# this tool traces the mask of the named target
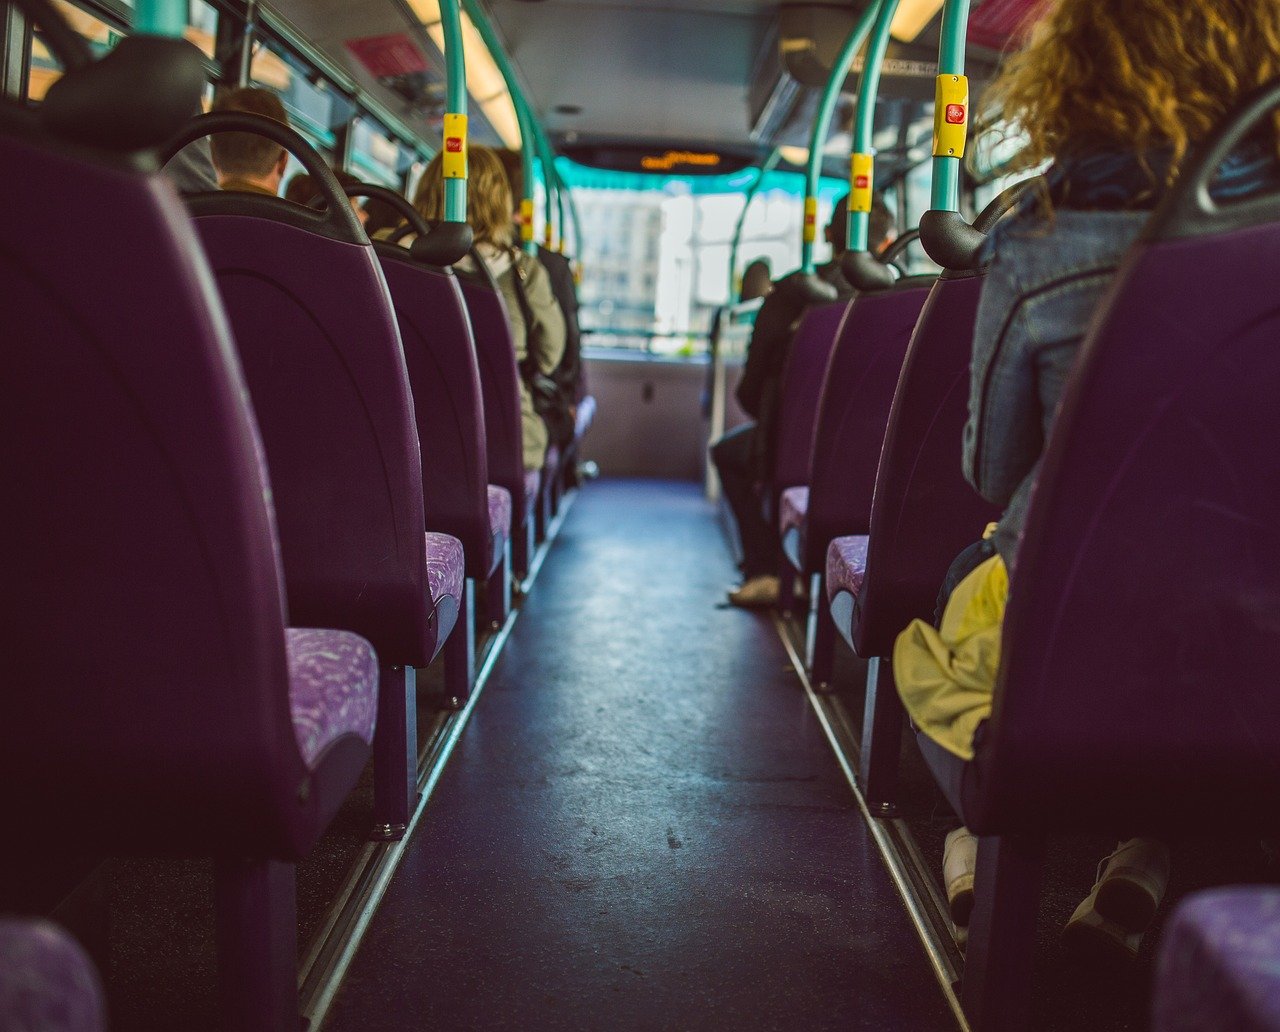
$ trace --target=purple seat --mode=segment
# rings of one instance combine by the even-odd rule
[[[47,922],[10,919],[0,919],[0,1028],[23,1032],[105,1032],[106,1022],[104,999],[101,984],[90,960],[78,943],[58,927]]]
[[[303,759],[309,769],[314,769],[325,749],[345,735],[354,735],[372,743],[375,726],[378,673],[376,656],[369,642],[349,632],[317,629],[291,629],[286,630],[286,647],[289,670],[289,699],[294,730]]]
[[[579,440],[585,436],[593,424],[597,408],[597,403],[593,396],[588,395],[578,404],[575,416],[575,440]]]
[[[1280,889],[1269,887],[1234,887],[1200,892],[1182,902],[1165,929],[1161,942],[1153,1011],[1153,1032],[1217,1032],[1226,1028],[1238,1032],[1280,1032]]]
[[[975,758],[967,764],[936,748],[925,751],[930,767],[965,823],[981,837],[964,987],[965,1006],[977,1028],[1024,1025],[1044,835],[1067,830],[1160,834],[1169,828],[1262,833],[1280,789],[1280,695],[1273,686],[1280,663],[1280,626],[1272,617],[1280,585],[1280,480],[1272,442],[1279,440],[1280,310],[1274,295],[1274,270],[1280,262],[1280,200],[1275,194],[1218,208],[1209,199],[1205,183],[1231,148],[1280,101],[1276,87],[1250,101],[1171,191],[1125,260],[1085,340],[1045,452],[1012,576],[993,711],[975,738]]]
[[[823,690],[831,680],[835,625],[823,615],[825,592],[818,582],[826,564],[828,542],[839,537],[868,533],[874,485],[889,414],[907,346],[932,279],[910,276],[884,292],[859,294],[848,310],[825,372],[814,434],[809,503],[803,524],[793,536],[784,568],[788,585],[797,572],[811,581],[809,620],[812,681]]]
[[[68,145],[47,131],[64,89],[80,89],[82,68],[59,53],[71,71],[52,89],[40,115],[0,104],[0,190],[22,199],[0,222],[0,285],[10,346],[0,356],[7,403],[0,407],[0,438],[26,445],[0,449],[0,476],[13,503],[0,508],[0,535],[7,544],[5,588],[11,599],[2,633],[6,690],[0,693],[0,818],[51,850],[214,857],[221,993],[225,1027],[257,1031],[297,1026],[294,862],[309,851],[351,790],[370,753],[368,710],[377,685],[363,671],[327,669],[323,690],[291,675],[285,626],[286,598],[258,432],[213,276],[181,203],[148,159]],[[158,82],[175,95],[179,119],[156,126],[152,145],[172,134],[196,104],[205,79],[201,57],[185,43],[129,38],[105,59],[122,66],[109,93],[88,79],[89,97],[73,107],[88,130],[120,121],[113,104],[137,117]],[[336,696],[345,698],[345,713],[328,712]],[[74,236],[78,253],[69,262],[66,241]]]
[[[539,484],[537,471],[525,472],[523,464],[523,441],[518,372],[508,318],[502,297],[485,270],[480,273],[462,273],[459,277],[472,327],[482,390],[490,482],[507,490],[512,498],[512,567],[518,578],[527,576],[532,552],[535,518],[534,514]]]
[[[891,814],[895,806],[903,714],[887,659],[898,634],[915,618],[932,620],[940,585],[959,551],[978,540],[985,525],[998,517],[998,509],[981,499],[964,478],[959,459],[967,408],[973,333],[982,282],[981,273],[950,270],[942,274],[929,293],[914,329],[894,394],[872,492],[869,518],[870,538],[856,590],[827,588],[831,621],[815,612],[814,680],[821,684],[830,678],[834,628],[859,655],[869,659],[860,760],[862,784],[871,807],[876,813]],[[980,215],[973,228],[985,234],[1013,207],[1025,186],[1016,187],[998,196]]]
[[[784,553],[793,564],[798,564],[801,537],[809,502],[809,486],[798,486],[784,489],[779,502],[779,529]]]
[[[559,496],[556,488],[559,483],[563,456],[560,448],[552,443],[548,448],[545,462],[540,476],[536,510],[535,537],[539,543],[545,540],[550,523],[558,510]]]
[[[869,544],[869,537],[864,534],[835,538],[829,545],[824,572],[828,598],[831,605],[833,617],[838,620],[844,607],[852,608],[853,601],[862,588],[866,573]]]
[[[230,130],[266,135],[301,160],[327,200],[327,210],[321,213],[272,197],[241,193],[198,194],[186,197],[230,320],[271,469],[292,624],[340,627],[370,639],[382,665],[373,822],[380,837],[397,837],[404,829],[416,790],[416,669],[428,665],[449,639],[464,600],[460,595],[434,598],[429,586],[421,454],[406,364],[396,317],[380,263],[324,161],[293,130],[260,116],[222,111],[197,118],[170,145],[171,152],[199,137]],[[461,700],[469,689],[468,636],[461,632],[446,651],[446,695]]]
[[[505,540],[510,533],[512,518],[512,503],[510,493],[505,489],[490,484],[487,489],[488,515],[490,530],[492,535],[495,539],[500,536]]]
[[[780,515],[782,494],[789,488],[809,483],[822,382],[834,345],[851,303],[841,301],[808,308],[804,313],[794,335],[784,370],[774,425],[776,429],[776,444],[771,466],[770,489],[765,498],[766,518],[775,524]],[[794,594],[790,563],[783,559],[780,572],[783,583],[780,592],[782,608],[786,611]]]
[[[487,581],[486,601],[491,622],[501,624],[510,606],[510,520],[496,527],[490,517],[490,486],[483,400],[471,324],[457,277],[449,270],[422,263],[406,247],[375,241],[374,248],[379,257],[396,310],[412,392],[425,490],[424,509],[428,528],[454,536],[462,542],[469,581]],[[461,633],[474,635],[472,588],[460,601]],[[449,686],[452,697],[463,699],[473,677],[470,667]],[[467,656],[474,656],[474,639],[466,645]],[[416,212],[401,199],[402,204],[416,217]]]

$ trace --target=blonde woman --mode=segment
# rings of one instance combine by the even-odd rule
[[[563,314],[553,294],[549,276],[537,258],[516,248],[511,215],[513,204],[508,181],[499,157],[489,148],[473,147],[469,151],[468,220],[475,235],[476,251],[501,290],[511,330],[518,364],[531,355],[541,373],[550,376],[559,364],[565,348],[566,330]],[[549,429],[535,410],[529,388],[521,378],[521,395],[524,467],[528,470],[540,470],[545,463]],[[415,208],[429,221],[440,221],[444,215],[444,193],[441,160],[438,155],[427,167],[414,199]],[[470,256],[458,265],[465,269],[473,263]]]
[[[963,459],[966,477],[983,496],[1005,510],[987,540],[963,553],[947,578],[954,587],[938,630],[918,620],[899,637],[894,658],[899,689],[917,727],[961,758],[973,758],[975,738],[991,709],[1005,599],[1037,470],[1064,388],[1089,322],[1123,255],[1195,146],[1211,133],[1245,94],[1280,75],[1280,4],[1271,0],[1049,0],[1023,51],[1010,57],[983,99],[988,112],[1029,137],[1019,160],[1028,168],[1052,161],[1045,190],[1029,197],[988,239],[990,265],[977,318]],[[1132,958],[1163,897],[1168,877],[1168,849],[1152,839],[1130,839],[1105,861],[1094,889],[1070,919],[1064,934],[1072,945]],[[1242,145],[1221,167],[1210,190],[1218,201],[1241,197],[1275,184],[1280,174],[1275,129],[1271,127]],[[949,835],[943,869],[954,920],[964,925],[971,905],[976,842],[966,829]]]

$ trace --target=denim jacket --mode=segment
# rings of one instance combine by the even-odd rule
[[[990,263],[977,316],[971,374],[969,417],[964,433],[963,462],[965,477],[986,500],[1006,508],[994,536],[995,546],[1011,571],[1039,464],[1055,418],[1059,401],[1091,319],[1123,256],[1149,217],[1149,212],[1059,210],[1048,221],[1030,206],[996,226],[985,245]]]

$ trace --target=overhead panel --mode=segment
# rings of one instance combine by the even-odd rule
[[[680,4],[642,0],[598,2],[591,0],[547,0],[535,4],[513,0],[488,0],[493,19],[526,86],[532,102],[553,135],[562,140],[629,139],[644,141],[674,141],[713,148],[748,140],[747,97],[753,61],[776,4],[749,0],[705,0]]]

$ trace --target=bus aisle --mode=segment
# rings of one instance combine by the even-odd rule
[[[954,1022],[830,749],[768,619],[716,606],[733,571],[714,512],[693,484],[617,480],[594,484],[580,494],[375,917],[323,1024],[334,1032],[408,1028],[736,1028],[949,1029]]]

